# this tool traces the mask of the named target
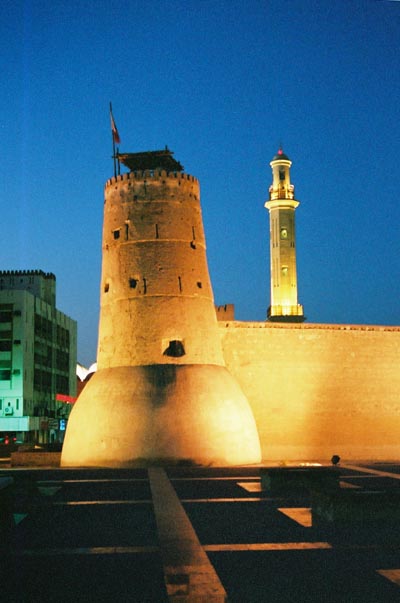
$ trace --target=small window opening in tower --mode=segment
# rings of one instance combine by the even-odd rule
[[[129,280],[129,284],[130,288],[131,288],[135,289],[137,285],[138,281],[138,280],[134,278],[130,278]]]
[[[185,351],[183,343],[181,340],[171,340],[168,345],[166,349],[164,350],[163,355],[171,357],[181,357],[185,355]]]
[[[178,277],[179,291],[182,292],[182,281],[180,276]]]
[[[125,223],[125,240],[128,240],[129,238],[129,223]]]
[[[281,271],[282,271],[282,275],[285,276],[287,276],[288,272],[288,266],[282,266]]]
[[[155,238],[158,239],[159,237],[159,233],[158,224],[155,224]]]
[[[202,288],[202,284],[199,280],[197,283],[197,286],[200,290]]]
[[[143,293],[146,294],[147,292],[147,282],[146,278],[143,278]]]
[[[190,245],[192,249],[196,249],[196,245],[195,241],[192,240],[190,244]]]
[[[104,287],[104,291],[106,294],[109,290],[109,283],[105,283]]]
[[[194,241],[196,238],[195,232],[195,228],[193,226],[192,229],[192,237]]]
[[[280,181],[285,180],[285,171],[284,169],[280,169],[279,172],[279,179],[282,180]]]
[[[113,236],[115,240],[119,239],[120,237],[120,229],[117,229],[113,231]]]

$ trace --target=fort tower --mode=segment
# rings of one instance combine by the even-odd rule
[[[112,466],[128,466],[139,461],[151,462],[188,460],[194,463],[228,465],[260,462],[260,448],[256,425],[248,402],[237,383],[225,368],[207,264],[198,179],[183,172],[183,168],[167,148],[163,151],[119,155],[119,160],[131,170],[106,181],[105,190],[98,355],[98,369],[82,392],[71,414],[64,443],[61,464],[65,466],[105,465]]]
[[[268,310],[268,320],[282,322],[301,322],[305,320],[302,305],[298,304],[296,261],[295,211],[300,202],[294,199],[294,186],[290,181],[290,168],[292,163],[280,148],[270,163],[272,169],[273,181],[269,189],[269,199],[264,206],[269,210],[270,222],[270,262],[271,284],[271,304]]]

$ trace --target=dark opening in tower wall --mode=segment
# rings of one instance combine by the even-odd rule
[[[164,350],[163,355],[173,357],[181,357],[186,354],[185,353],[183,342],[179,340],[170,340],[169,343],[168,347]]]

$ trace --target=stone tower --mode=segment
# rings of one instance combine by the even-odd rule
[[[127,466],[140,462],[190,461],[194,463],[224,465],[260,462],[260,449],[257,429],[248,401],[224,365],[207,264],[198,179],[183,172],[183,168],[167,148],[163,151],[119,155],[119,160],[131,170],[106,181],[105,193],[98,357],[98,369],[81,394],[71,414],[64,443],[61,464],[65,466]]]
[[[270,163],[272,169],[273,181],[269,189],[269,199],[264,206],[269,210],[270,222],[270,261],[271,283],[271,304],[268,310],[268,320],[282,322],[301,322],[305,320],[302,305],[298,304],[296,261],[295,210],[300,203],[294,199],[294,186],[290,181],[290,168],[292,163],[280,148]]]

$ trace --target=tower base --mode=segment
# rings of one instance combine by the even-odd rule
[[[305,316],[297,315],[283,315],[281,316],[276,315],[272,316],[268,316],[268,321],[272,322],[289,323],[300,323],[305,321],[306,317]]]
[[[102,369],[95,373],[79,397],[69,419],[61,460],[61,466],[98,466],[125,467],[149,464],[186,461],[194,464],[223,466],[259,463],[261,459],[260,445],[256,425],[249,403],[236,382],[225,367],[216,365],[178,365],[166,364]]]
[[[267,311],[267,320],[273,322],[284,322],[295,323],[304,322],[306,318],[303,313],[303,307],[300,303],[296,305],[290,306],[274,305],[269,307]],[[284,313],[283,309],[287,310]]]

